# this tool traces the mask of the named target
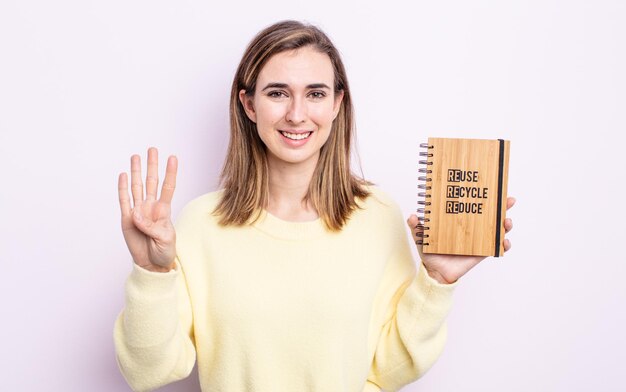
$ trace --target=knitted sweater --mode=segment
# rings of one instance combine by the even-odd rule
[[[420,262],[417,268],[413,259],[404,219],[397,205],[377,187],[371,186],[372,196],[361,202],[340,233],[326,231],[321,219],[307,222],[284,221],[263,210],[259,219],[251,225],[240,227],[220,227],[212,213],[221,191],[206,194],[188,202],[175,223],[177,238],[176,268],[168,273],[151,272],[134,264],[125,287],[125,306],[114,325],[114,339],[118,364],[122,373],[134,391],[147,391],[189,376],[196,360],[202,391],[255,392],[335,392],[394,391],[416,380],[431,367],[442,351],[446,337],[445,319],[451,305],[454,284],[440,284],[429,276]]]

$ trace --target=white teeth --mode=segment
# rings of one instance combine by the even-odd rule
[[[293,140],[301,140],[306,138],[313,132],[309,132],[301,134],[294,134],[282,131],[280,131],[282,135],[283,134],[286,137]]]

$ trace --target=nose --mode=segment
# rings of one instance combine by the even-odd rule
[[[306,103],[303,98],[297,97],[293,97],[289,104],[285,118],[287,122],[298,124],[306,121],[307,113],[307,108]]]

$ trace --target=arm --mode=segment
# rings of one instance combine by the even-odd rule
[[[121,173],[118,182],[118,190],[121,213],[121,225],[125,240],[133,259],[133,268],[125,287],[125,308],[117,318],[114,328],[114,340],[117,360],[122,373],[133,390],[140,391],[150,390],[173,381],[186,377],[190,372],[195,361],[195,352],[192,333],[192,313],[183,271],[177,255],[176,234],[181,232],[183,238],[187,236],[180,226],[175,230],[170,218],[171,204],[176,182],[177,160],[173,155],[168,160],[160,198],[157,200],[158,176],[158,150],[152,147],[148,151],[148,169],[146,179],[146,195],[144,199],[141,175],[141,158],[137,155],[131,156],[131,184],[133,206],[128,193],[128,179],[126,173]]]
[[[380,333],[375,355],[371,366],[367,381],[386,391],[395,391],[421,377],[434,363],[441,353],[446,339],[446,327],[445,320],[452,303],[452,293],[457,283],[449,285],[442,285],[429,276],[421,264],[417,274],[410,282],[398,300],[395,313],[382,327]]]
[[[421,377],[434,363],[441,353],[446,339],[446,327],[445,320],[452,304],[452,294],[458,283],[450,284],[443,284],[430,277],[421,261],[416,269],[400,211],[395,207],[392,241],[394,250],[387,263],[379,291],[375,312],[375,317],[381,320],[374,326],[379,332],[374,355],[364,391],[395,391]]]
[[[114,339],[117,361],[120,369],[126,380],[134,391],[147,391],[184,378],[189,375],[194,365],[196,356],[193,338],[192,313],[182,270],[177,260],[175,269],[165,273],[148,271],[133,263],[133,269],[126,283],[125,290],[126,306],[117,318],[114,329]]]
[[[453,290],[458,284],[458,279],[485,257],[423,254],[420,245],[417,249],[423,261],[419,265],[419,271],[414,274],[414,266],[408,241],[396,228],[395,237],[404,239],[403,243],[395,245],[400,249],[399,253],[391,258],[387,275],[415,274],[409,283],[397,284],[391,278],[381,292],[391,292],[393,288],[399,286],[392,300],[384,302],[381,306],[387,305],[391,315],[386,317],[381,329],[369,375],[363,392],[378,391],[394,391],[418,379],[431,367],[442,352],[446,337],[446,328],[445,319],[451,307]],[[421,231],[417,217],[412,215],[407,222],[412,232],[414,241],[418,239],[418,235]],[[504,225],[507,234],[512,228],[512,221],[507,218]],[[507,209],[511,208],[516,200],[512,198],[507,199]],[[512,246],[507,238],[504,242],[505,252]],[[395,207],[396,221],[401,220],[401,212]]]

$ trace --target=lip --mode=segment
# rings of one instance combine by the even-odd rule
[[[282,141],[287,145],[291,147],[300,147],[307,143],[311,138],[314,132],[313,131],[305,130],[279,130],[278,132]],[[312,133],[308,137],[304,139],[296,140],[290,139],[283,135],[282,132],[285,132],[295,134]]]
[[[310,130],[304,130],[286,129],[279,129],[280,132],[285,132],[295,134],[301,134],[310,132],[314,132]]]

